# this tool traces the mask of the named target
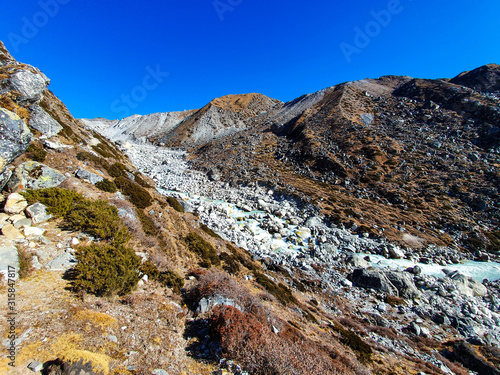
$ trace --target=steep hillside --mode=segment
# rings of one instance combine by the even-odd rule
[[[445,80],[426,80],[389,76],[374,80],[370,79],[342,84],[322,92],[321,100],[280,127],[264,122],[249,131],[211,142],[192,150],[196,157],[192,161],[199,168],[213,171],[223,179],[238,184],[247,184],[256,181],[318,205],[325,216],[333,223],[376,237],[384,237],[411,247],[404,239],[407,234],[421,239],[420,243],[454,246],[458,245],[473,252],[488,251],[494,255],[500,250],[494,234],[499,229],[499,167],[500,163],[499,100],[494,92],[480,93]],[[496,66],[492,65],[463,77],[484,76],[490,88],[495,88]],[[484,224],[477,228],[478,221]],[[284,109],[294,102],[285,104]]]

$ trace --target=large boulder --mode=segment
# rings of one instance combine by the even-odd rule
[[[448,275],[456,286],[461,294],[471,297],[474,296],[485,296],[488,292],[487,288],[481,283],[473,278],[463,274],[459,272],[453,272]]]
[[[3,173],[7,165],[20,155],[25,152],[30,143],[32,135],[25,123],[19,116],[12,112],[11,112],[4,108],[0,108],[0,173]]]
[[[412,277],[408,273],[386,270],[375,268],[363,269],[365,268],[356,268],[351,275],[351,280],[357,287],[369,288],[382,291],[392,295],[410,299],[417,298],[420,294],[413,281]]]
[[[28,205],[26,199],[21,195],[17,193],[13,193],[8,196],[4,206],[4,212],[8,214],[12,214],[12,215],[21,213]]]
[[[55,187],[59,186],[66,178],[62,173],[43,164],[32,161],[23,163],[17,167],[7,185],[7,186],[10,191],[14,191],[25,188],[26,189],[41,189]]]
[[[388,294],[398,296],[399,294],[397,289],[390,281],[387,277],[383,270],[374,268],[367,269],[363,268],[356,268],[351,275],[351,280],[356,286],[364,288],[369,288],[382,291]]]
[[[29,126],[39,131],[43,134],[50,138],[51,137],[56,135],[64,128],[38,105],[34,105],[29,108],[31,113],[31,117],[29,122]]]
[[[44,91],[51,81],[42,73],[35,68],[31,68],[38,73],[36,73],[25,69],[20,69],[13,73],[3,85],[3,87],[0,91],[1,93],[5,93],[13,91],[17,92],[21,94],[16,100],[20,105],[25,106],[37,104],[42,100]]]
[[[76,177],[77,177],[86,181],[94,185],[99,182],[103,181],[104,179],[103,177],[98,175],[94,173],[81,168],[78,168],[77,172],[76,173]]]

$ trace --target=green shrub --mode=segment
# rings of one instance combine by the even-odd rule
[[[202,258],[200,265],[202,267],[208,268],[212,265],[220,265],[220,260],[213,246],[196,233],[190,233],[184,238],[187,244],[190,251],[194,252]]]
[[[211,229],[209,227],[202,223],[201,225],[200,223],[200,228],[206,233],[212,237],[215,238],[221,238],[218,234]]]
[[[151,188],[152,186],[147,182],[143,179],[140,173],[136,173],[134,179],[135,182],[141,186],[145,188]]]
[[[57,188],[47,188],[49,189],[33,190],[29,190],[21,194],[28,200],[29,204],[39,202],[47,206],[48,212],[59,218],[63,218],[67,213],[73,209],[76,204],[85,201],[85,198],[80,194],[76,192],[65,189]]]
[[[100,144],[92,146],[92,149],[97,153],[102,156],[106,158],[112,158],[114,155],[108,151],[102,143],[100,143]]]
[[[70,229],[83,231],[100,239],[108,240],[123,244],[129,240],[129,234],[118,214],[116,207],[110,205],[106,202],[101,200],[94,201],[86,199],[80,194],[76,192],[64,189],[56,188],[48,188],[50,189],[33,190],[29,190],[23,194],[31,204],[39,202],[47,206],[47,211],[55,216],[59,218],[63,218],[65,223]]]
[[[111,177],[117,178],[121,176],[125,177],[126,175],[127,177],[127,170],[125,166],[121,163],[117,163],[119,162],[113,164],[107,168],[107,171]]]
[[[109,165],[106,161],[106,160],[89,152],[83,151],[77,153],[76,158],[81,161],[92,162],[95,166],[99,166],[107,170],[109,169]]]
[[[20,249],[18,250],[19,266],[19,278],[23,279],[27,277],[31,273],[32,267],[32,255],[26,252],[25,250]]]
[[[107,179],[103,179],[105,180],[100,181],[95,184],[96,187],[101,190],[106,192],[113,193],[117,192],[118,189],[115,183],[114,182]]]
[[[250,260],[239,252],[238,251],[235,247],[230,244],[227,244],[226,247],[243,266],[252,271],[257,271],[258,267]]]
[[[373,352],[369,344],[365,343],[358,335],[351,331],[344,328],[340,325],[334,322],[333,329],[341,334],[341,342],[351,348],[355,352],[357,356],[360,361],[365,363],[371,361],[371,357]]]
[[[32,160],[36,161],[37,162],[43,163],[45,160],[47,153],[43,148],[34,143],[31,143],[28,147],[26,151],[26,156]]]
[[[108,204],[107,202],[100,200],[92,201],[86,200],[76,204],[71,211],[65,215],[65,220],[73,230],[80,230],[85,232],[100,239],[109,240],[118,243],[126,243],[130,238],[130,236],[120,217],[119,217],[117,208]]]
[[[286,285],[282,284],[277,285],[270,279],[265,275],[258,270],[254,270],[253,272],[256,282],[262,286],[271,294],[275,297],[284,305],[286,305],[290,303],[295,304],[298,302],[293,295],[291,291]]]
[[[176,198],[172,197],[167,197],[167,201],[170,206],[178,212],[184,213],[185,211],[183,207]]]
[[[157,236],[160,234],[159,231],[155,225],[154,221],[148,216],[144,213],[144,211],[140,209],[136,209],[136,212],[142,226],[142,228],[145,234],[153,236]]]
[[[132,181],[123,176],[118,176],[120,177],[115,178],[115,184],[124,194],[128,196],[133,204],[140,209],[144,209],[152,204],[152,198],[148,191],[147,191],[136,183]]]
[[[231,274],[236,274],[240,271],[240,267],[236,257],[233,256],[226,253],[221,253],[219,257],[224,263],[223,265],[223,269],[227,272]]]
[[[74,269],[74,275],[72,283],[75,290],[83,290],[98,296],[123,295],[130,293],[140,279],[140,274],[138,270],[141,263],[140,258],[135,254],[134,250],[121,244],[93,244],[78,248],[76,252],[76,258],[78,262]]]
[[[158,281],[162,285],[171,288],[176,292],[180,292],[181,289],[184,285],[184,279],[178,275],[173,271],[169,270],[165,271],[159,271],[155,264],[152,261],[148,260],[141,264],[140,269],[141,273],[147,275],[150,279]]]

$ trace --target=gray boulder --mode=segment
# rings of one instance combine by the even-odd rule
[[[36,203],[32,205],[27,207],[25,213],[26,211],[27,216],[31,218],[33,223],[34,224],[38,224],[46,221],[52,218],[53,217],[51,214],[47,214],[46,207],[46,206],[40,203]]]
[[[365,269],[359,268],[354,270],[351,276],[351,280],[357,287],[369,288],[379,290],[392,295],[410,299],[419,297],[420,294],[411,277],[408,273],[384,270],[375,268]]]
[[[71,268],[77,264],[77,260],[76,260],[75,256],[68,252],[65,252],[53,259],[47,264],[47,268],[52,271],[65,271]]]
[[[453,272],[448,275],[456,286],[459,292],[464,295],[469,297],[476,296],[483,296],[487,295],[488,291],[486,287],[481,283],[473,278],[463,274],[459,272]]]
[[[63,128],[63,127],[38,105],[30,106],[31,117],[29,122],[29,126],[39,131],[45,135],[49,138],[58,134]]]
[[[19,116],[3,108],[0,108],[0,172],[4,172],[6,166],[26,150],[30,143],[32,135],[25,123]]]
[[[392,271],[386,271],[385,273],[390,282],[395,286],[398,291],[399,296],[405,298],[412,299],[417,298],[421,295],[414,283],[413,279],[409,273],[400,272]]]
[[[11,177],[12,175],[12,171],[9,169],[5,169],[3,173],[0,174],[0,191],[2,191]]]
[[[7,85],[3,90],[4,92],[15,91],[20,93],[21,95],[17,100],[18,103],[23,106],[37,104],[42,100],[44,91],[51,81],[41,72],[34,73],[28,70],[20,69],[11,75]]]
[[[199,314],[203,314],[211,310],[214,306],[219,305],[231,306],[236,308],[242,312],[242,308],[232,300],[220,295],[216,295],[208,298],[205,297],[200,300],[198,304],[198,307],[196,311]]]
[[[81,168],[77,168],[79,169],[76,172],[76,177],[77,177],[86,181],[94,185],[99,182],[103,181],[105,179],[104,178],[96,174]]]
[[[9,266],[15,267],[16,271],[16,279],[17,277],[18,267],[19,263],[18,252],[16,247],[10,244],[10,241],[2,241],[0,244],[0,273],[4,275],[5,278],[7,278]]]
[[[384,292],[388,294],[398,296],[399,294],[397,289],[390,281],[387,277],[383,270],[379,269],[371,268],[372,269],[356,268],[351,275],[351,280],[353,284],[359,287],[365,288],[369,288],[379,290]]]
[[[8,189],[12,192],[21,188],[32,189],[41,189],[55,187],[59,186],[66,178],[62,173],[43,164],[33,161],[29,161],[19,165],[15,170],[7,185]]]

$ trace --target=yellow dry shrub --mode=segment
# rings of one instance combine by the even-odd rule
[[[95,353],[86,350],[78,349],[82,340],[81,335],[71,333],[60,336],[51,346],[51,350],[55,357],[71,363],[75,363],[81,361],[84,363],[91,362],[93,366],[93,371],[97,372],[101,372],[105,375],[109,375],[109,365],[111,358],[107,355]]]
[[[99,326],[103,331],[109,328],[116,327],[118,323],[115,318],[107,314],[97,312],[89,310],[79,310],[73,318],[76,321],[84,321],[89,323],[95,326]]]

